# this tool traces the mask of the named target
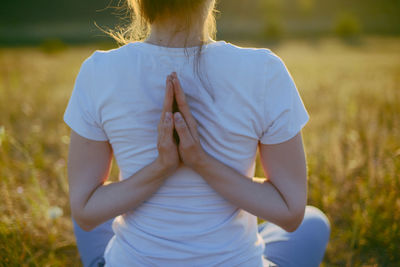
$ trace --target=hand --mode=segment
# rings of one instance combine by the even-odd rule
[[[182,89],[179,81],[177,76],[175,72],[173,72],[172,77],[173,86],[174,90],[174,94],[176,99],[179,111],[174,113],[174,126],[179,136],[180,141],[178,147],[180,158],[184,164],[192,168],[194,168],[196,164],[200,163],[205,158],[207,154],[203,149],[200,143],[198,134],[197,129],[197,124],[191,113],[186,101],[185,95]]]
[[[178,151],[178,148],[173,139],[174,121],[172,115],[172,107],[174,95],[173,86],[172,82],[171,75],[168,75],[166,81],[166,90],[163,108],[160,121],[158,125],[158,140],[157,144],[158,152],[158,157],[156,160],[159,165],[169,173],[171,173],[178,167],[180,163]]]

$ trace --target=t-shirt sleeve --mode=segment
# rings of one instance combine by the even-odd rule
[[[263,130],[260,142],[264,144],[276,144],[284,142],[295,136],[305,125],[308,121],[309,117],[294,81],[283,61],[277,56],[271,53],[271,57],[266,66],[266,81],[265,88],[263,88],[263,112],[264,120],[262,124],[263,126]]]
[[[93,53],[92,56],[88,57],[82,64],[78,74],[76,78],[73,90],[64,114],[63,118],[66,124],[73,130],[80,135],[88,139],[99,141],[104,141],[108,140],[107,136],[102,128],[98,117],[94,107],[93,90],[94,85],[93,68]]]

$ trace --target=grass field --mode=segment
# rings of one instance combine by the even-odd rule
[[[400,42],[400,38],[380,38],[366,37],[356,44],[348,44],[335,39],[322,39],[317,41],[295,40],[283,42],[270,48],[285,61],[295,80],[311,118],[303,133],[308,162],[309,180],[309,204],[316,206],[326,213],[332,224],[331,239],[324,260],[323,266],[400,266]],[[45,47],[33,48],[0,48],[0,266],[76,266],[80,264],[75,244],[70,217],[66,168],[69,128],[63,123],[62,116],[81,63],[96,49],[106,48],[99,45],[93,45],[53,50]],[[112,172],[112,180],[116,180],[118,171],[115,163]],[[263,176],[259,163],[256,175]]]

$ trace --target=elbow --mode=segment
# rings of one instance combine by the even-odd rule
[[[282,228],[286,231],[289,232],[293,232],[297,230],[301,223],[301,220],[300,222],[296,221],[292,221],[292,222],[285,224],[286,225]]]
[[[73,218],[79,227],[83,230],[87,232],[91,231],[98,226],[98,222],[93,219],[95,219],[92,213],[88,212],[89,210],[85,208],[86,206],[85,202],[80,199],[81,198],[75,197],[70,197],[70,200],[71,214]]]
[[[83,230],[88,232],[92,230],[96,227],[96,225],[83,215],[82,212],[77,212],[76,210],[72,210],[72,216],[75,221],[79,227]]]
[[[95,227],[86,221],[81,217],[73,214],[72,216],[78,226],[83,230],[87,232],[88,232],[94,229]]]
[[[292,232],[296,231],[301,224],[304,218],[305,210],[305,206],[304,208],[297,210],[299,211],[293,212],[291,213],[282,225],[281,227],[286,231],[288,232]]]
[[[81,219],[83,218],[75,217],[74,218],[79,227],[83,230],[87,232],[91,231],[97,226],[93,224],[91,224],[91,223],[84,220]]]
[[[84,231],[88,232],[91,231],[96,227],[95,225],[85,224],[81,224],[79,225]]]

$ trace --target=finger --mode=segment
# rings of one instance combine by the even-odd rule
[[[173,124],[172,113],[170,112],[166,112],[165,115],[164,121],[162,121],[160,122],[159,131],[159,139],[158,137],[159,146],[163,147],[167,147],[171,144],[173,143],[172,137],[173,129]]]
[[[172,105],[174,96],[172,80],[170,75],[168,75],[166,79],[166,89],[163,107],[161,119],[163,122],[165,118],[165,112],[172,112]]]
[[[185,147],[187,147],[191,145],[194,141],[191,134],[189,129],[185,121],[180,112],[176,112],[175,114],[174,112],[174,125],[177,132],[179,136],[180,140],[180,145],[182,145]]]
[[[175,71],[172,74],[172,80],[173,84],[174,92],[177,102],[179,110],[184,114],[182,114],[186,119],[185,115],[187,115],[184,113],[190,113],[190,110],[188,105],[187,104],[186,98],[182,88],[179,80]]]
[[[168,111],[167,111],[165,115],[164,124],[165,139],[169,141],[172,141],[173,135],[173,122],[172,113]]]
[[[193,136],[197,138],[197,125],[196,121],[192,115],[189,107],[186,101],[186,99],[185,95],[178,78],[176,72],[173,72],[172,77],[174,92],[175,96],[178,106],[179,110],[182,114],[185,120],[188,125],[189,129]]]
[[[162,143],[165,138],[164,136],[165,134],[163,123],[163,121],[159,121],[161,122],[158,125],[158,134],[157,143],[159,147],[161,143]]]

